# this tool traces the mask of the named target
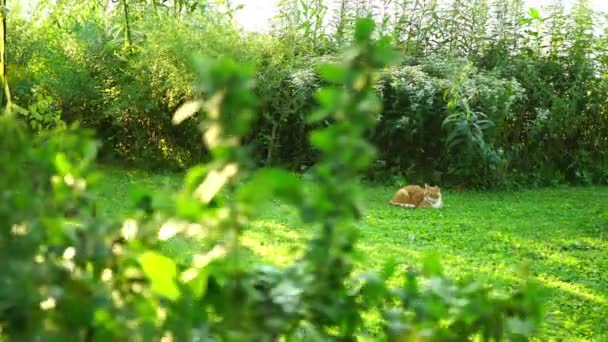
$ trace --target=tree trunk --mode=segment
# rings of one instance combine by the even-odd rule
[[[0,25],[0,65],[0,77],[2,84],[3,95],[1,101],[0,105],[4,107],[8,107],[10,100],[10,94],[8,88],[7,76],[6,69],[6,18],[7,14],[6,1],[8,0],[1,0],[0,4],[2,13],[2,19]]]
[[[123,6],[125,26],[125,45],[130,52],[131,49],[131,43],[132,45],[130,26],[129,18],[128,5],[127,0],[122,0]]]
[[[268,146],[266,159],[265,164],[266,168],[271,166],[274,148],[277,137],[277,132],[279,128],[280,122],[280,118],[279,120],[274,122],[272,128],[270,141]]]

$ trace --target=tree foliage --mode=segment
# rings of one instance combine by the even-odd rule
[[[381,150],[370,177],[381,181],[397,178],[493,188],[564,183],[607,183],[606,68],[606,18],[591,9],[588,1],[579,0],[568,11],[558,2],[546,11],[524,8],[524,1],[447,1],[425,0],[338,1],[281,1],[271,34],[244,33],[235,28],[234,15],[241,8],[228,1],[120,1],[109,7],[102,2],[41,2],[29,20],[13,14],[8,19],[8,80],[16,104],[40,115],[41,126],[55,125],[56,117],[68,123],[77,122],[96,131],[104,142],[100,155],[105,160],[125,161],[136,165],[184,169],[210,157],[208,149],[196,147],[196,127],[191,120],[175,129],[169,116],[179,105],[198,96],[190,83],[196,78],[189,63],[193,50],[212,56],[229,56],[237,61],[252,63],[257,67],[255,92],[260,98],[260,115],[243,141],[252,148],[257,165],[282,165],[298,171],[311,167],[319,155],[305,137],[309,132],[329,122],[307,123],[303,115],[314,106],[314,92],[325,83],[317,74],[317,66],[338,57],[337,52],[350,44],[356,16],[367,16],[377,21],[378,34],[389,35],[401,56],[400,62],[382,71],[385,76],[376,88],[385,104],[377,126],[369,133],[375,146]],[[411,73],[401,71],[420,68],[431,78],[419,90]],[[471,117],[479,119],[483,128],[471,121]],[[440,125],[449,116],[448,124]]]

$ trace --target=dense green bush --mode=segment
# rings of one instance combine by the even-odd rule
[[[499,176],[501,159],[494,157],[497,151],[494,142],[495,131],[501,129],[493,127],[503,120],[512,107],[523,95],[522,89],[517,82],[501,78],[492,73],[479,71],[462,60],[441,61],[437,59],[419,60],[413,65],[405,65],[388,71],[380,84],[384,107],[378,126],[372,138],[381,152],[381,159],[388,170],[398,170],[410,178],[423,175],[435,182],[445,182],[452,178],[452,182],[465,182],[479,179],[484,182],[491,182]]]
[[[73,128],[61,128],[33,137],[11,112],[0,116],[0,197],[0,254],[0,338],[14,340],[61,340],[92,341],[173,339],[181,341],[202,340],[352,340],[372,333],[378,338],[393,340],[461,340],[477,336],[485,340],[526,339],[534,335],[540,319],[539,298],[531,284],[522,284],[513,294],[501,294],[472,280],[453,281],[443,276],[438,260],[429,257],[423,266],[423,277],[409,271],[400,287],[394,288],[386,283],[397,271],[395,264],[389,262],[379,274],[369,273],[358,280],[352,275],[357,233],[356,222],[361,215],[357,176],[374,159],[375,149],[362,136],[373,125],[382,106],[374,91],[376,71],[395,57],[386,40],[372,40],[373,21],[358,20],[354,46],[346,52],[343,64],[319,66],[319,74],[329,85],[315,93],[321,108],[306,119],[310,122],[331,119],[335,124],[313,130],[309,142],[320,152],[319,160],[310,173],[314,186],[277,167],[254,170],[248,152],[239,142],[255,123],[257,100],[252,85],[254,69],[227,59],[204,59],[195,63],[202,97],[179,108],[172,120],[178,124],[202,109],[205,115],[199,120],[212,161],[190,168],[179,193],[151,199],[148,194],[133,192],[137,208],[121,223],[95,214],[94,185],[100,178],[90,172],[98,146],[86,133]],[[258,211],[275,199],[283,199],[299,209],[303,221],[317,232],[303,255],[287,268],[268,266],[255,267],[241,258],[246,252],[238,238]],[[188,241],[197,246],[191,255],[173,259],[165,247],[177,240]],[[364,317],[374,314],[382,315],[380,330],[371,330]]]
[[[530,177],[532,183],[547,185],[553,182],[562,182],[567,181],[581,184],[606,183],[606,153],[608,146],[607,141],[603,139],[608,131],[606,97],[607,82],[591,74],[584,75],[576,75],[577,71],[551,60],[532,63],[528,61],[515,61],[511,67],[504,67],[504,72],[517,78],[524,89],[526,96],[505,119],[499,142],[510,152],[512,168],[520,171],[520,177]]]
[[[84,127],[93,128],[103,141],[102,157],[121,160],[144,166],[171,168],[184,168],[201,160],[207,155],[207,151],[198,147],[197,126],[192,121],[177,129],[171,123],[171,113],[181,104],[196,95],[192,85],[194,77],[190,63],[193,51],[201,51],[210,56],[231,56],[237,60],[260,62],[260,79],[264,81],[273,77],[270,72],[283,70],[289,59],[282,56],[281,47],[264,37],[240,35],[236,29],[215,19],[205,25],[198,24],[214,18],[224,18],[213,11],[193,16],[188,20],[162,15],[152,22],[144,20],[150,9],[142,5],[131,8],[130,28],[132,32],[130,44],[125,44],[121,12],[108,18],[109,23],[99,20],[95,6],[83,7],[51,7],[54,13],[37,27],[17,17],[10,22],[15,28],[9,32],[9,46],[18,47],[9,54],[9,68],[11,72],[16,101],[25,107],[36,102],[38,94],[52,99],[52,106],[62,112],[62,120],[69,122],[79,121]],[[60,20],[62,25],[56,25],[52,19]],[[67,17],[55,18],[63,14]]]
[[[229,2],[168,2],[164,6],[134,1],[120,1],[112,12],[96,1],[54,4],[43,0],[30,20],[11,14],[8,25],[8,72],[16,103],[28,109],[40,127],[56,125],[58,116],[63,121],[94,129],[102,141],[101,158],[129,162],[136,165],[183,169],[209,157],[209,151],[197,144],[197,126],[193,119],[176,128],[171,123],[171,113],[181,104],[198,96],[189,59],[194,51],[256,64],[256,93],[261,100],[260,116],[243,142],[249,145],[258,165],[280,165],[299,171],[309,168],[319,156],[306,139],[307,133],[331,120],[308,125],[303,116],[314,107],[313,93],[323,84],[315,70],[318,64],[338,57],[334,52],[349,42],[354,17],[368,15],[376,19],[383,34],[390,34],[402,57],[402,63],[385,70],[377,88],[385,106],[376,126],[369,134],[380,153],[368,177],[380,181],[410,181],[497,188],[530,185],[607,183],[607,154],[607,42],[605,21],[590,9],[588,1],[578,0],[569,12],[557,4],[548,9],[546,15],[533,8],[526,12],[522,0],[425,2],[391,1],[338,1],[334,13],[317,0],[300,1],[283,0],[271,35],[240,32],[232,23],[234,11]]]
[[[259,110],[263,114],[260,118],[257,126],[253,131],[248,140],[254,145],[257,157],[261,164],[268,166],[275,164],[288,166],[292,169],[298,170],[301,166],[313,164],[316,156],[306,138],[310,130],[304,116],[314,108],[313,95],[320,85],[319,77],[312,66],[306,66],[290,65],[285,62],[274,62],[270,61],[258,71],[256,93],[263,100]]]

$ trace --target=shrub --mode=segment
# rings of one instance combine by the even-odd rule
[[[177,128],[171,124],[171,114],[179,105],[200,95],[192,85],[196,77],[190,66],[190,54],[198,51],[210,56],[225,56],[257,65],[255,93],[261,98],[260,116],[244,140],[258,165],[281,165],[299,171],[309,168],[319,157],[306,138],[309,131],[331,123],[331,119],[308,125],[304,115],[314,107],[313,93],[324,83],[315,72],[316,65],[339,57],[334,52],[347,42],[356,16],[367,15],[381,22],[381,32],[390,33],[402,56],[402,63],[384,70],[378,88],[385,107],[369,135],[381,153],[368,177],[380,181],[401,180],[494,188],[521,185],[547,185],[561,183],[606,183],[606,87],[606,27],[584,1],[579,1],[567,14],[562,6],[553,6],[546,18],[536,9],[524,13],[522,1],[451,1],[445,4],[337,1],[334,13],[318,1],[281,1],[279,22],[272,34],[246,34],[233,27],[235,9],[227,2],[178,1],[166,6],[148,2],[119,2],[119,10],[108,11],[103,2],[83,1],[76,3],[41,2],[29,20],[16,15],[8,16],[8,72],[16,103],[30,111],[41,126],[55,125],[56,119],[94,129],[103,142],[99,157],[149,167],[184,169],[209,158],[209,151],[198,144],[197,125],[192,120]],[[324,18],[331,18],[331,29],[325,26]]]
[[[477,185],[500,185],[493,181],[492,169],[503,161],[497,159],[495,140],[495,132],[501,129],[492,127],[503,121],[513,106],[524,94],[517,82],[499,77],[493,73],[479,71],[462,61],[442,61],[435,59],[426,59],[412,65],[406,65],[389,70],[380,83],[384,107],[378,128],[374,131],[373,140],[382,152],[381,158],[392,168],[407,172],[408,178],[434,175],[433,182],[462,182]]]

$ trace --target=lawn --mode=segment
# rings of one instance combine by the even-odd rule
[[[360,270],[378,268],[388,258],[394,258],[406,265],[418,266],[424,253],[431,251],[440,253],[447,273],[455,277],[473,274],[501,288],[519,279],[518,266],[527,261],[531,262],[532,277],[546,290],[546,321],[541,339],[608,341],[608,227],[608,187],[574,188],[570,187],[512,192],[494,192],[444,191],[445,208],[438,210],[412,210],[388,206],[387,202],[394,189],[380,186],[367,186],[364,191],[367,209],[363,222],[359,224],[361,233],[359,251],[368,257],[361,261]],[[262,261],[285,266],[297,255],[313,232],[301,224],[294,210],[280,203],[275,203],[245,234],[242,241],[254,251]],[[157,191],[163,191],[166,187],[177,189],[181,183],[180,176],[171,174],[152,174],[141,171],[106,169],[103,184],[99,190],[101,213],[121,214],[128,212],[128,188],[135,184]]]

